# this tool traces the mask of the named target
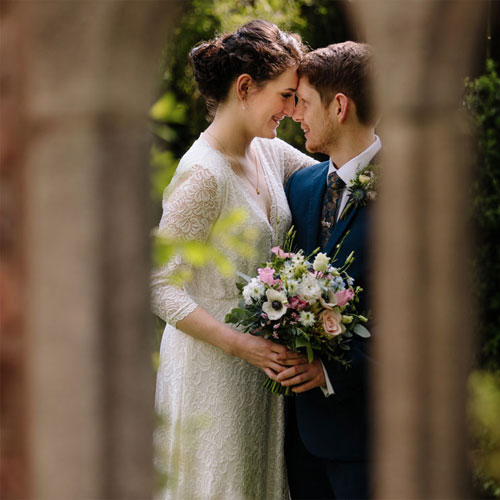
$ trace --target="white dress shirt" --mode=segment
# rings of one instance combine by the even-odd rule
[[[345,207],[348,201],[348,192],[347,188],[352,180],[355,178],[359,171],[366,167],[381,148],[381,142],[379,137],[375,135],[375,139],[373,143],[361,153],[344,164],[341,168],[337,169],[330,158],[330,164],[327,176],[332,172],[336,172],[339,177],[343,180],[346,185],[341,197],[339,209],[337,212],[337,221]],[[327,397],[335,393],[327,372],[322,362],[322,364],[326,382],[326,387],[321,387],[324,394]]]
[[[361,153],[347,162],[341,167],[337,169],[330,158],[330,163],[327,178],[330,173],[335,171],[339,177],[343,180],[347,187],[356,176],[358,172],[366,167],[381,148],[381,142],[379,137],[375,135],[375,139],[372,144]],[[344,188],[339,209],[337,212],[337,221],[340,216],[348,201],[348,190]]]

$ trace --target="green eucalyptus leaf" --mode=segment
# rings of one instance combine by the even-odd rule
[[[296,339],[295,344],[295,346],[298,348],[310,345],[308,339],[302,336],[300,336]]]
[[[371,335],[369,331],[362,325],[359,323],[357,324],[356,324],[353,330],[354,330],[354,333],[363,338],[367,338],[371,337]]]

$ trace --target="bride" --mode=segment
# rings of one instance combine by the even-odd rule
[[[288,495],[283,446],[284,434],[283,400],[261,388],[266,374],[273,379],[285,366],[304,362],[297,355],[270,341],[238,332],[224,323],[224,317],[238,302],[236,279],[223,276],[214,268],[195,270],[193,278],[181,288],[174,286],[168,278],[186,264],[178,256],[153,274],[153,311],[168,323],[162,337],[156,392],[156,407],[162,421],[155,434],[156,466],[168,480],[157,498],[198,499],[286,499]],[[164,196],[160,233],[179,238],[210,241],[213,222],[237,208],[243,207],[249,215],[246,223],[259,230],[255,257],[249,260],[225,251],[237,269],[247,274],[254,274],[258,264],[269,259],[271,248],[281,242],[291,223],[291,217],[283,186],[295,170],[315,162],[276,137],[276,130],[281,119],[292,114],[298,80],[296,69],[304,51],[299,36],[280,31],[274,24],[260,20],[250,22],[235,32],[198,45],[189,53],[196,81],[207,103],[212,122],[181,159],[175,175]],[[287,358],[279,364],[275,361],[279,354]]]

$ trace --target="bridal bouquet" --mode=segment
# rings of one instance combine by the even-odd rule
[[[309,362],[313,360],[315,351],[328,358],[347,366],[348,362],[344,358],[344,353],[350,349],[349,343],[354,334],[366,338],[370,336],[369,331],[361,324],[367,322],[367,318],[358,312],[358,296],[362,289],[353,285],[353,280],[346,271],[354,259],[352,252],[341,267],[336,267],[332,264],[337,254],[331,259],[324,253],[314,253],[307,258],[300,249],[296,254],[287,250],[292,248],[293,233],[289,231],[283,248],[277,247],[272,248],[273,255],[271,261],[264,264],[258,270],[257,276],[251,278],[239,273],[245,280],[247,284],[239,284],[241,299],[239,306],[226,315],[225,322],[239,326],[243,332],[262,337],[286,346],[290,349],[306,354]],[[268,378],[263,386],[277,394],[291,395],[291,390]]]

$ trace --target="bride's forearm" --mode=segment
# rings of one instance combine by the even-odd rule
[[[268,376],[274,379],[275,375],[289,366],[302,363],[306,361],[302,356],[289,350],[285,347],[260,337],[240,333],[216,319],[200,307],[196,307],[194,311],[176,324],[176,328],[193,337],[202,340],[220,348],[228,354],[238,357],[264,370]],[[275,361],[280,355],[280,362]]]
[[[217,319],[200,307],[198,306],[196,309],[183,319],[177,322],[176,328],[193,337],[211,344],[222,349],[228,354],[235,355],[238,350],[238,345],[242,335]]]

